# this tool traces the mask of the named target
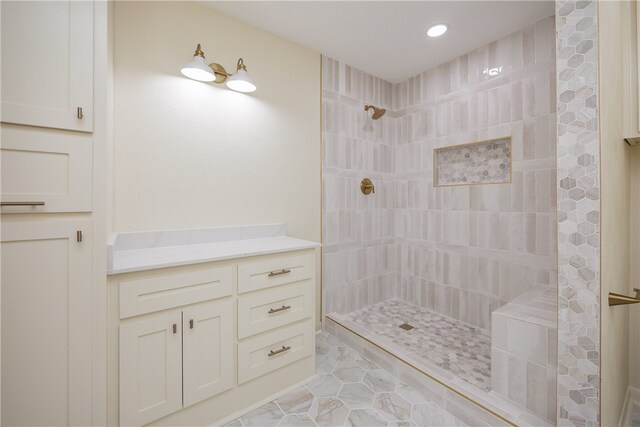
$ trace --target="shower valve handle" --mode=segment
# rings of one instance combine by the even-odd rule
[[[375,193],[375,187],[372,182],[369,178],[365,178],[361,181],[360,188],[363,194],[368,195],[372,193]]]

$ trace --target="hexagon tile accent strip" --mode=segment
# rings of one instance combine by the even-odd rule
[[[600,345],[599,341],[600,267],[600,205],[597,79],[597,6],[595,0],[581,1],[556,1],[557,66],[558,198],[559,297],[558,350],[558,426],[598,426],[600,421],[599,406]]]

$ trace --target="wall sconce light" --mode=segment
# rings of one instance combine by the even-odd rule
[[[219,84],[226,82],[227,87],[235,91],[247,93],[256,91],[256,87],[248,75],[242,57],[238,60],[236,74],[228,73],[222,65],[216,63],[206,64],[204,54],[199,43],[191,61],[184,65],[181,71],[183,75],[194,80],[206,82],[211,82]]]

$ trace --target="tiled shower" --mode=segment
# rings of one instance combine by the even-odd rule
[[[437,378],[445,378],[464,395],[495,397],[513,412],[513,407],[553,424],[556,420],[557,310],[555,18],[551,17],[400,83],[390,83],[323,56],[323,313],[391,349],[395,355],[416,360]],[[364,109],[365,103],[388,109],[383,117],[374,121]],[[375,186],[375,192],[367,196],[360,192],[360,181],[367,176]],[[406,322],[412,329],[398,328]]]

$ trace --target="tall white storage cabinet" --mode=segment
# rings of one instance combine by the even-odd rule
[[[0,425],[92,425],[106,423],[106,273],[105,251],[106,173],[107,3],[99,1],[1,1],[1,104],[0,147],[1,169],[0,290],[1,363]]]

